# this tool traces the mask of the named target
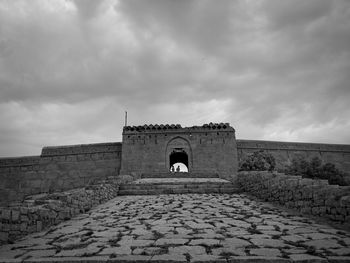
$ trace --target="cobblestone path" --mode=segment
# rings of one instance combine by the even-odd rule
[[[0,247],[0,262],[39,262],[60,262],[142,262],[146,261],[157,262],[296,262],[350,262],[350,233],[317,223],[312,220],[290,214],[265,203],[255,201],[244,195],[187,194],[181,195],[134,196],[120,196],[84,214],[54,227],[49,230],[28,236],[13,244]]]

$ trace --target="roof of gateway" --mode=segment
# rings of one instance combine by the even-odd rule
[[[126,132],[143,132],[156,131],[185,130],[204,130],[202,129],[209,130],[225,130],[229,129],[231,130],[233,129],[230,125],[229,123],[212,123],[212,122],[208,124],[204,124],[201,126],[183,127],[179,124],[163,124],[157,125],[159,124],[151,125],[153,124],[147,125],[148,124],[137,126],[124,126],[123,131]]]

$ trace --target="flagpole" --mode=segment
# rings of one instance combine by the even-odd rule
[[[125,125],[123,126],[127,126],[127,111],[125,111]]]

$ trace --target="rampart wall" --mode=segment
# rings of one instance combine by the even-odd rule
[[[324,162],[329,162],[334,164],[341,170],[349,174],[350,174],[350,145],[332,144],[303,143],[289,142],[261,141],[257,140],[237,140],[238,161],[241,162],[247,155],[259,150],[264,150],[270,153],[275,157],[277,165],[277,169],[283,170],[284,167],[289,164],[295,155],[301,155],[306,159],[310,159],[313,157],[319,157]]]
[[[243,172],[239,172],[237,182],[243,191],[247,192],[265,201],[274,202],[289,208],[295,209],[304,214],[309,214],[334,221],[338,223],[350,226],[350,186],[329,185],[327,180],[322,180],[306,179],[299,176],[293,176],[280,173],[273,173],[265,171],[247,171]]]
[[[0,244],[12,242],[17,239],[28,234],[41,231],[51,226],[67,220],[80,213],[86,212],[96,205],[103,203],[117,196],[120,183],[123,183],[123,179],[113,176],[105,180],[101,180],[93,185],[86,187],[70,190],[63,192],[58,192],[50,194],[41,194],[27,197],[24,201],[13,206],[4,208],[0,207]]]
[[[15,201],[21,202],[25,196],[42,193],[47,193],[67,190],[86,186],[100,179],[119,174],[121,162],[121,143],[101,143],[97,144],[75,145],[70,146],[44,147],[40,156],[12,158],[0,158],[0,207]]]
[[[144,172],[160,172],[167,169],[168,157],[164,154],[172,139],[180,137],[188,141],[190,146],[190,163],[193,172],[202,170],[209,171],[214,168],[219,173],[221,168],[226,171],[235,167],[238,153],[238,161],[242,161],[247,155],[259,150],[265,150],[273,154],[277,162],[277,169],[282,170],[296,154],[301,155],[308,159],[317,156],[325,162],[332,162],[340,169],[350,174],[350,145],[321,144],[246,140],[235,140],[234,131],[228,131],[222,128],[214,130],[212,126],[198,127],[198,132],[193,126],[190,133],[185,129],[173,127],[163,127],[159,126],[156,131],[150,130],[135,133],[124,132],[123,139],[127,146],[125,152],[130,155],[124,161],[126,166]],[[25,196],[42,193],[47,193],[72,189],[86,186],[95,181],[110,176],[119,174],[121,168],[122,148],[122,142],[106,143],[51,147],[44,147],[40,156],[35,156],[12,158],[0,158],[0,207],[15,201],[22,201]],[[217,163],[218,167],[211,167],[211,163]],[[237,154],[234,148],[237,141]]]

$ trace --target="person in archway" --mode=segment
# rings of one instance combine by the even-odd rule
[[[180,172],[180,166],[178,165],[176,169],[176,172]]]
[[[173,165],[172,165],[170,169],[170,170],[173,174],[175,171],[175,169]]]

